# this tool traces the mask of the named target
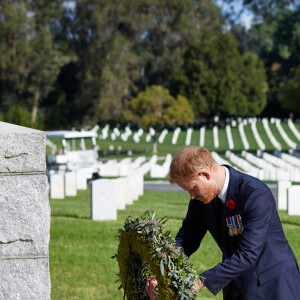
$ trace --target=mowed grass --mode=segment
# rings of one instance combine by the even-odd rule
[[[91,221],[90,216],[90,190],[86,191],[79,191],[77,197],[67,197],[62,200],[56,200],[50,199],[51,212],[50,266],[52,289],[51,300],[72,299],[122,299],[123,295],[122,290],[118,291],[119,283],[114,283],[117,278],[116,274],[119,272],[117,262],[110,257],[117,252],[118,241],[116,237],[117,229],[123,227],[125,218],[134,211],[134,215],[140,215],[149,209],[155,211],[157,216],[168,216],[169,221],[167,222],[166,229],[171,231],[174,238],[185,216],[189,199],[188,194],[171,192],[155,192],[145,191],[144,195],[132,205],[127,205],[126,210],[118,212],[118,221]],[[216,265],[221,260],[221,253],[211,236],[207,233],[199,249],[190,259],[194,267],[199,273]],[[286,236],[299,262],[300,262],[300,217],[289,216],[284,212],[280,210],[280,216]],[[215,296],[206,289],[202,289],[198,296],[214,299],[222,299],[222,292]]]

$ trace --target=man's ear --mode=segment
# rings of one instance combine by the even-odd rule
[[[203,170],[199,172],[198,175],[199,177],[204,176],[208,181],[210,179],[210,175],[207,171]]]

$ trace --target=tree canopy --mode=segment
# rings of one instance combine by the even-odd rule
[[[182,123],[178,112],[179,102],[183,108],[191,105],[195,119],[210,118],[216,114],[227,116],[256,116],[264,114],[268,103],[275,102],[281,107],[292,108],[282,91],[293,94],[293,82],[299,77],[294,70],[300,65],[300,8],[299,1],[285,0],[271,1],[267,6],[264,0],[225,0],[217,2],[213,0],[177,0],[159,1],[155,0],[93,1],[33,0],[2,0],[0,6],[0,118],[44,129],[77,126],[92,126],[96,123],[115,122],[126,122],[135,101],[145,93],[153,93],[157,86],[169,92],[169,96],[177,103],[177,107],[170,105],[169,119],[162,122],[168,126],[177,118],[177,124]],[[234,3],[240,3],[239,8],[252,12],[254,21],[250,29],[244,28],[240,22],[239,12],[228,14],[231,6],[235,9]],[[194,120],[191,114],[187,122],[191,124]],[[277,110],[283,114],[286,110]]]
[[[176,124],[179,125],[186,125],[194,123],[194,113],[188,101],[185,97],[178,95],[176,99],[170,94],[168,90],[160,86],[154,86],[148,87],[144,92],[140,92],[137,97],[132,99],[128,105],[128,109],[124,114],[125,120],[139,125],[146,130],[151,126],[152,127],[158,130],[162,127],[166,126],[170,127]]]

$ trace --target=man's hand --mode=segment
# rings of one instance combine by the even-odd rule
[[[199,279],[199,276],[197,276],[197,279],[196,279],[194,284],[192,288],[195,292],[195,293],[199,293],[198,292],[201,288],[205,287],[204,283]]]
[[[158,287],[158,283],[155,277],[156,276],[151,275],[147,280],[146,285],[146,291],[149,296],[151,300],[155,300],[155,298],[157,294],[154,290],[155,289]]]

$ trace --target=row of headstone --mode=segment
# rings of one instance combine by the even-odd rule
[[[253,133],[254,137],[256,141],[256,142],[261,150],[265,150],[265,145],[262,140],[257,130],[256,125],[256,118],[252,118],[250,124],[251,122],[251,129]]]
[[[153,178],[164,178],[168,175],[171,163],[172,157],[172,155],[168,153],[163,164],[162,165],[154,164],[151,166],[150,173],[150,177]]]
[[[291,119],[288,119],[288,125],[291,130],[298,140],[299,142],[300,140],[300,134],[296,127],[295,126]]]
[[[249,144],[245,134],[244,128],[244,124],[241,122],[240,121],[238,128],[241,138],[243,145],[245,150],[248,150],[249,148]]]
[[[139,143],[140,141],[140,139],[144,132],[142,128],[141,129],[140,127],[138,131],[134,133],[133,138],[133,139],[135,143]]]
[[[109,126],[109,124],[106,124],[103,128],[101,133],[101,137],[104,141],[108,136]]]
[[[172,139],[172,144],[175,145],[177,144],[178,137],[181,131],[181,128],[179,127],[177,127],[174,131]]]
[[[155,165],[158,159],[158,156],[157,155],[153,155],[150,160],[146,162],[142,165],[141,164],[140,170],[143,175],[148,174],[146,173],[150,172],[152,166]]]
[[[133,161],[131,158],[125,158],[120,161],[118,161],[115,159],[111,159],[101,165],[100,166],[100,175],[103,177],[113,177],[126,176],[131,174],[134,173],[139,166],[146,161],[146,157],[142,156]]]
[[[263,126],[270,141],[274,147],[276,149],[280,151],[281,151],[282,147],[281,145],[276,139],[271,131],[269,126],[268,121],[265,117],[262,121]]]
[[[48,175],[50,183],[50,197],[53,199],[63,199],[67,196],[77,196],[77,190],[87,190],[87,179],[92,177],[92,174],[89,174],[87,170],[79,169],[75,171],[71,171],[63,172],[65,171],[51,172]]]
[[[217,152],[213,151],[211,153],[212,158],[220,165],[230,165],[232,164],[228,161],[222,158]]]
[[[219,141],[218,132],[218,128],[219,127],[215,126],[213,128],[213,136],[214,144],[214,148],[219,148]]]
[[[192,128],[188,128],[187,131],[186,136],[185,145],[188,146],[191,144],[191,138],[193,130]]]
[[[231,131],[231,127],[228,125],[226,125],[226,133],[229,146],[229,147],[230,150],[234,149],[234,144]]]
[[[144,191],[144,187],[143,176],[141,170],[137,170],[134,174],[124,177],[113,179],[99,179],[91,181],[91,218],[94,220],[117,220],[117,210],[125,209],[125,205],[131,205],[133,201],[138,200],[139,196],[143,195]]]
[[[205,126],[202,126],[200,129],[200,138],[199,145],[202,147],[204,147],[205,143],[205,128],[206,130]]]
[[[225,156],[228,157],[230,161],[241,169],[246,173],[262,180],[264,179],[264,175],[263,170],[260,169],[254,166],[244,159],[240,157],[228,150],[225,152]]]
[[[299,199],[300,189],[300,185],[294,185],[289,181],[279,181],[277,187],[277,194],[278,196],[277,207],[279,210],[283,210],[287,211],[288,215],[295,215],[300,216],[300,203]]]
[[[278,130],[281,136],[285,142],[289,147],[293,149],[297,149],[297,143],[293,142],[288,135],[287,135],[282,126],[279,119],[276,119],[275,123]]]
[[[278,178],[275,180],[285,180],[283,179],[294,181],[300,181],[300,170],[297,166],[293,165],[282,159],[273,155],[263,152],[262,157],[265,161],[269,162],[277,167],[278,167]]]
[[[167,128],[166,130],[165,128],[161,133],[158,139],[158,141],[161,145],[162,144],[168,132]]]
[[[125,142],[129,141],[128,140],[128,138],[132,133],[131,128],[130,130],[129,126],[126,126],[125,128],[125,132],[121,134],[121,140]]]
[[[242,156],[248,161],[252,164],[258,167],[262,170],[263,174],[264,175],[260,178],[263,180],[277,181],[280,180],[289,180],[290,178],[289,174],[284,170],[280,168],[277,167],[270,162],[260,157],[259,158],[260,154],[259,155],[260,149],[258,152],[258,156],[251,154],[244,150],[243,152],[242,150]]]
[[[298,167],[300,167],[300,158],[286,153],[281,153],[281,156],[282,160],[283,160],[289,163]]]

